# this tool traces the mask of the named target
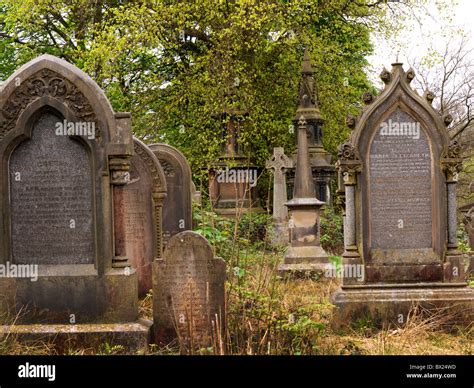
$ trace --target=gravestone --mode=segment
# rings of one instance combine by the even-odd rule
[[[303,78],[300,85],[299,102],[293,121],[294,125],[297,126],[297,136],[298,148],[295,169],[295,179],[292,199],[285,203],[289,211],[289,247],[285,254],[284,261],[278,268],[281,273],[297,274],[302,273],[306,275],[312,272],[319,273],[325,271],[329,263],[328,255],[321,246],[320,235],[320,213],[324,202],[317,199],[313,181],[308,143],[308,134],[317,126],[322,126],[322,121],[314,89],[314,81],[312,77],[312,72],[308,57],[308,53],[305,49],[305,59],[303,63]]]
[[[208,168],[209,195],[213,209],[219,215],[235,218],[245,213],[263,213],[264,209],[260,205],[259,191],[257,186],[258,180],[258,167],[250,163],[249,151],[239,139],[248,124],[248,113],[240,109],[235,103],[225,107],[219,116],[219,120],[222,124],[221,133],[221,150],[218,161]],[[230,101],[234,101],[236,96],[235,90],[226,95]]]
[[[164,258],[154,262],[154,282],[153,286],[154,304],[153,308],[155,337],[156,343],[167,343],[173,338],[178,337],[182,351],[190,352],[199,347],[208,347],[220,342],[225,331],[225,292],[224,285],[226,274],[225,262],[220,258],[215,258],[210,245],[204,237],[192,231],[186,231],[175,235],[170,239],[164,253]]]
[[[309,52],[306,48],[304,55],[300,84],[299,98],[306,94],[311,100],[313,104],[315,116],[308,126],[308,148],[313,182],[317,199],[329,205],[332,203],[331,192],[331,186],[335,173],[335,169],[331,162],[332,154],[325,150],[323,143],[323,132],[324,120],[321,116],[318,97],[318,90],[316,82],[314,78],[314,71],[311,64]],[[295,177],[295,165],[287,170],[287,180],[291,199],[294,193]],[[297,134],[297,127],[295,122],[290,128],[290,132]],[[291,159],[296,163],[297,155],[297,149]]]
[[[461,255],[457,248],[456,229],[456,181],[461,168],[460,147],[450,140],[446,128],[452,120],[449,114],[441,118],[431,105],[434,96],[428,92],[421,98],[409,85],[414,76],[413,70],[405,72],[401,64],[395,63],[391,72],[384,70],[380,76],[386,85],[377,100],[367,92],[363,98],[367,106],[358,119],[350,118],[347,123],[353,130],[350,139],[339,148],[337,168],[343,185],[345,205],[343,271],[344,275],[342,287],[332,296],[336,307],[335,326],[369,316],[376,324],[390,321],[404,323],[412,304],[419,303],[428,309],[439,308],[451,308],[460,314],[458,318],[467,322],[473,318],[474,291],[466,286]],[[361,272],[364,276],[353,276]]]
[[[132,267],[137,269],[138,279],[138,290],[139,296],[144,296],[152,287],[152,264],[153,260],[162,258],[162,211],[163,201],[166,196],[166,181],[161,165],[151,150],[138,139],[134,139],[134,154],[131,159],[130,180],[124,189],[124,209],[126,229],[126,255],[130,258]]]
[[[474,251],[474,203],[470,203],[460,208],[463,215],[463,222],[467,233],[468,241],[471,251]],[[468,259],[468,266],[467,271],[470,275],[474,273],[474,255],[470,255]],[[470,187],[470,192],[474,194],[474,182],[471,182]]]
[[[100,337],[106,331],[136,343],[145,343],[150,328],[136,323],[138,316],[137,276],[123,250],[122,198],[132,152],[131,119],[128,113],[115,113],[103,92],[90,77],[65,61],[49,55],[43,55],[24,65],[10,77],[0,90],[0,154],[4,162],[1,169],[0,202],[3,218],[0,228],[0,264],[3,269],[22,268],[24,277],[14,272],[0,278],[0,316],[17,317],[16,324],[27,324],[27,333],[49,333],[55,338],[60,337],[65,325],[73,325],[75,334],[92,334]],[[0,331],[10,330],[14,333],[15,327],[1,326]]]
[[[163,204],[163,242],[165,246],[168,240],[174,235],[182,231],[188,230],[192,230],[192,197],[191,188],[192,178],[190,166],[183,154],[175,148],[166,144],[159,143],[148,146],[155,155],[163,169],[167,186],[167,196]]]
[[[468,237],[469,244],[472,250],[474,250],[474,203],[469,203],[461,207],[460,209],[463,215],[463,221]],[[470,192],[474,194],[474,182],[472,182],[469,187]]]
[[[266,168],[273,170],[273,213],[274,235],[272,239],[272,244],[277,245],[286,245],[289,239],[287,222],[288,212],[285,202],[287,201],[286,170],[287,169],[293,166],[292,160],[285,155],[283,147],[276,147],[274,149],[272,158],[266,162]]]

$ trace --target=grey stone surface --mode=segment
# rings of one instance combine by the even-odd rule
[[[293,166],[292,160],[285,155],[283,147],[275,147],[273,151],[273,155],[266,163],[266,168],[272,170],[274,182],[273,183],[273,218],[275,222],[282,222],[287,219],[288,213],[286,206],[284,205],[287,200],[287,194],[285,174],[287,169]]]
[[[432,207],[431,156],[427,137],[424,130],[420,130],[419,139],[415,139],[410,136],[397,135],[393,136],[385,135],[379,129],[373,138],[370,149],[368,166],[369,170],[370,196],[370,210],[371,246],[372,250],[403,249],[432,248]],[[397,108],[385,121],[399,126],[404,124],[421,125],[415,119]]]
[[[191,188],[192,178],[190,166],[183,154],[177,149],[166,144],[159,143],[148,146],[159,161],[163,169],[167,186],[167,196],[163,204],[163,232],[164,246],[167,242],[173,235],[183,231],[192,229],[192,205]]]
[[[44,113],[34,125],[31,140],[20,144],[11,154],[9,167],[12,235],[12,262],[24,264],[94,264],[95,245],[93,235],[92,171],[87,151],[78,141],[68,136],[59,136],[55,134],[55,124],[63,120],[50,113]]]
[[[456,184],[462,163],[459,144],[450,140],[446,127],[447,123],[430,105],[431,101],[417,94],[409,85],[414,76],[413,70],[404,71],[402,64],[394,63],[391,74],[384,69],[383,77],[386,87],[376,99],[369,93],[364,94],[364,101],[368,105],[357,119],[348,119],[348,124],[353,130],[348,141],[339,147],[337,167],[345,194],[346,216],[344,233],[346,246],[342,263],[359,265],[364,272],[363,281],[355,282],[349,277],[344,277],[342,287],[332,295],[332,301],[337,307],[335,314],[335,326],[344,326],[361,319],[368,320],[379,326],[397,322],[398,315],[404,324],[410,311],[416,304],[428,310],[444,309],[453,313],[453,321],[463,324],[471,324],[474,317],[474,291],[465,284],[463,259],[457,249],[456,232]]]
[[[280,272],[290,268],[286,264],[324,264],[329,262],[328,254],[320,247],[320,212],[324,202],[317,199],[313,181],[308,146],[308,132],[313,131],[315,126],[322,126],[322,121],[315,92],[314,80],[308,58],[308,52],[305,50],[305,58],[303,62],[302,81],[300,86],[299,103],[296,111],[294,123],[298,125],[297,134],[298,146],[295,175],[294,192],[293,198],[285,204],[289,211],[289,237],[290,243],[283,263],[279,268]]]
[[[35,324],[67,324],[132,323],[138,318],[137,273],[129,267],[128,258],[117,250],[125,238],[121,222],[123,213],[121,187],[125,186],[133,150],[130,114],[114,112],[104,93],[91,78],[77,68],[63,60],[49,55],[43,55],[26,64],[14,73],[0,89],[0,156],[5,162],[0,169],[0,204],[3,220],[0,224],[0,265],[6,265],[17,262],[37,265],[37,279],[14,276],[0,278],[0,317],[17,317],[16,324],[31,324],[31,330],[35,330]],[[67,133],[58,130],[57,122],[72,123],[74,128],[95,128],[93,133]],[[123,267],[117,268],[117,261]]]

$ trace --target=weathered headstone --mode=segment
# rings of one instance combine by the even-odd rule
[[[58,336],[63,332],[59,324],[74,324],[74,332],[78,334],[94,333],[100,335],[105,330],[118,336],[125,333],[128,341],[146,341],[149,328],[133,324],[138,316],[137,277],[123,250],[124,233],[122,211],[123,187],[126,183],[132,149],[131,121],[130,114],[114,113],[105,95],[90,77],[67,62],[49,55],[43,55],[26,64],[11,76],[0,90],[0,153],[2,160],[0,192],[0,206],[4,216],[0,229],[0,262],[2,273],[0,280],[0,316],[17,316],[16,324],[29,323],[29,334],[44,331]],[[7,271],[20,266],[30,276],[25,278]],[[129,327],[112,324],[130,322]],[[111,325],[94,327],[94,323]]]
[[[164,258],[154,262],[154,286],[153,291],[155,340],[159,343],[167,343],[170,339],[178,337],[182,351],[191,352],[197,348],[206,347],[220,343],[225,330],[225,292],[224,285],[226,274],[225,262],[220,258],[214,257],[211,246],[205,238],[193,231],[186,231],[173,236],[169,241],[164,253]]]
[[[245,110],[241,110],[236,103],[224,108],[219,117],[222,126],[221,131],[222,135],[221,150],[218,162],[213,164],[209,169],[209,195],[214,211],[218,214],[229,217],[238,217],[245,213],[263,213],[265,209],[261,207],[257,185],[258,177],[258,167],[250,163],[249,152],[239,139],[241,134],[245,129],[248,114]],[[229,101],[235,101],[235,90],[227,95]]]
[[[276,147],[274,149],[272,158],[266,162],[266,168],[273,170],[273,213],[274,235],[271,242],[276,245],[284,245],[288,243],[288,224],[287,226],[288,211],[285,202],[287,201],[286,172],[287,169],[293,166],[292,160],[285,155],[283,147]]]
[[[162,213],[163,201],[166,196],[166,180],[159,161],[150,149],[138,139],[134,139],[134,154],[131,159],[130,180],[124,190],[124,209],[126,229],[125,237],[126,241],[126,256],[130,258],[132,267],[137,269],[138,279],[138,288],[139,296],[144,296],[152,287],[152,264],[153,260],[162,258]]]
[[[163,242],[165,246],[168,240],[174,235],[183,231],[192,229],[192,206],[191,187],[192,179],[191,170],[188,162],[183,154],[175,148],[166,144],[158,143],[149,146],[150,150],[154,153],[164,171],[167,187],[167,196],[163,204]]]
[[[463,221],[468,236],[469,244],[472,250],[474,250],[474,203],[470,203],[459,208],[464,215],[463,217]],[[471,193],[474,193],[474,181],[470,185],[470,189]]]
[[[405,72],[401,64],[395,63],[391,73],[386,70],[380,75],[387,86],[376,100],[367,92],[363,99],[368,106],[357,121],[352,118],[347,123],[354,129],[349,140],[339,148],[338,170],[345,189],[345,220],[344,224],[345,250],[343,257],[343,286],[333,296],[333,302],[338,307],[335,324],[343,324],[355,319],[370,316],[377,324],[386,321],[405,322],[412,303],[420,303],[427,308],[440,307],[456,307],[466,321],[472,320],[474,292],[465,285],[461,253],[457,250],[456,229],[456,184],[461,165],[460,150],[456,143],[451,143],[446,128],[451,121],[450,116],[440,117],[431,106],[432,94],[427,92],[424,99],[408,86],[415,75],[412,70]]]
[[[469,245],[470,245],[471,251],[474,251],[474,203],[470,203],[462,207],[461,210],[463,214],[463,222],[467,233]],[[467,271],[470,275],[474,273],[474,253],[468,259]],[[471,193],[474,193],[474,182],[471,182],[470,187]]]

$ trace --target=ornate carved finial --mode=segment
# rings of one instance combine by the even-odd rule
[[[462,149],[459,143],[455,140],[451,142],[448,149],[448,158],[454,158],[452,159],[460,158],[461,156],[461,151]]]
[[[363,100],[365,104],[369,104],[373,102],[373,96],[371,92],[365,92],[363,95]]]
[[[352,115],[348,115],[346,119],[346,125],[350,128],[352,129],[355,128],[356,122],[356,118]]]
[[[298,123],[299,128],[300,127],[306,127],[307,122],[306,121],[305,117],[302,115],[300,115]]]
[[[448,113],[449,114],[445,114],[443,117],[444,124],[447,126],[449,126],[453,120],[453,119],[452,115]]]
[[[406,78],[409,84],[410,82],[411,84],[411,82],[415,77],[415,73],[413,69],[411,67],[406,73]]]
[[[353,146],[351,142],[349,141],[348,141],[338,146],[337,153],[338,159],[342,161],[353,160],[355,160],[355,151]]]
[[[381,79],[384,83],[386,85],[390,83],[392,78],[391,73],[384,67],[381,73],[380,72],[380,77]]]
[[[424,94],[424,96],[428,103],[431,105],[435,97],[434,93],[428,90],[426,90]]]
[[[312,75],[314,72],[311,65],[309,52],[307,48],[305,48],[303,61],[302,66],[302,73],[305,74]]]
[[[322,120],[317,94],[317,88],[313,74],[314,73],[310,62],[309,50],[305,49],[304,58],[302,64],[301,80],[299,90],[299,105],[294,120],[299,120],[300,115],[304,114],[308,121],[315,120]]]

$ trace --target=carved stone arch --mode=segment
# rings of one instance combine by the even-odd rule
[[[150,150],[148,146],[140,140],[134,137],[134,152],[144,159],[149,167],[151,172],[154,184],[154,193],[162,193],[166,194],[167,188],[165,174],[161,165],[154,153]]]
[[[146,165],[150,173],[153,184],[152,195],[153,206],[154,232],[156,242],[155,253],[155,259],[162,259],[163,245],[162,237],[163,229],[163,221],[162,216],[163,204],[167,194],[167,185],[165,175],[159,161],[153,152],[148,147],[148,146],[138,139],[134,137],[134,148],[135,154],[139,156]]]
[[[391,81],[386,86],[379,96],[370,102],[370,104],[364,108],[351,135],[351,141],[358,151],[358,144],[364,144],[363,138],[367,128],[371,124],[369,121],[382,114],[377,115],[376,112],[384,112],[391,109],[394,105],[398,105],[412,114],[417,115],[421,122],[426,122],[431,121],[433,125],[427,128],[432,134],[438,136],[444,151],[449,147],[449,138],[442,119],[428,101],[416,93],[410,86],[407,74],[403,69],[402,64],[394,64],[391,76]]]
[[[169,145],[161,143],[158,143],[148,146],[155,155],[163,168],[164,173],[167,183],[168,197],[164,200],[163,217],[163,228],[165,245],[171,236],[181,231],[192,229],[192,205],[191,188],[192,176],[191,169],[187,160],[183,154],[175,148]]]
[[[104,93],[94,81],[85,73],[71,64],[59,58],[46,54],[38,57],[27,63],[10,76],[0,90],[0,139],[7,135],[10,131],[17,129],[18,117],[25,108],[40,97],[49,100],[56,100],[68,106],[75,116],[76,120],[95,121],[99,131],[99,139],[106,142],[115,141],[117,134],[117,126],[115,120],[115,115],[110,103]]]

